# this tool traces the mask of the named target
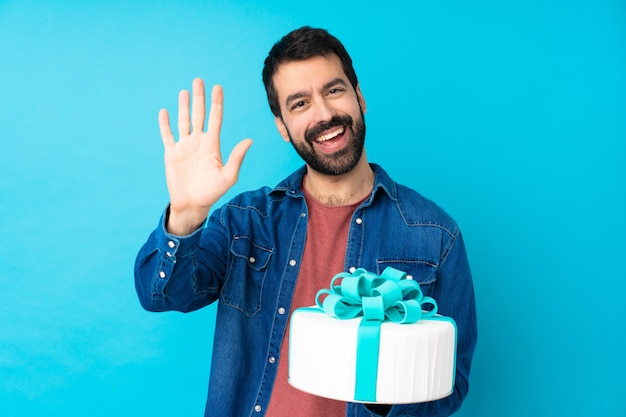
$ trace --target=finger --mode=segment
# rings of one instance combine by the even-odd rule
[[[193,108],[191,117],[192,129],[195,132],[202,132],[204,128],[205,112],[205,90],[203,81],[199,78],[195,78],[193,82],[192,88],[193,100]]]
[[[211,101],[211,105],[209,113],[209,120],[207,132],[210,136],[218,139],[218,145],[219,143],[219,138],[223,117],[223,88],[219,85],[214,85],[212,90]]]
[[[231,152],[227,161],[224,167],[225,177],[233,184],[236,182],[245,156],[252,144],[252,139],[244,139],[235,146]]]
[[[189,127],[189,111],[190,103],[189,92],[186,90],[181,90],[179,94],[178,105],[178,122],[179,138],[184,135],[189,135],[190,132]]]
[[[163,142],[165,148],[174,144],[175,140],[170,127],[169,119],[169,115],[166,109],[162,109],[159,111],[158,118],[161,138]]]

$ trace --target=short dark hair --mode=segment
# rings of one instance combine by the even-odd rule
[[[324,29],[314,28],[306,25],[285,35],[273,46],[265,60],[262,75],[270,108],[275,117],[282,117],[273,78],[281,64],[309,59],[318,56],[329,56],[333,54],[337,55],[341,62],[345,73],[354,89],[356,89],[358,82],[357,77],[352,64],[352,60],[341,42]]]

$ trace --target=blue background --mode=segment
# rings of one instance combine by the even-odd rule
[[[203,412],[209,371],[214,308],[188,314],[143,312],[135,296],[132,271],[135,253],[156,224],[167,199],[156,113],[163,106],[175,112],[177,92],[198,75],[225,88],[224,150],[246,136],[255,139],[233,193],[277,182],[301,163],[276,132],[260,78],[262,62],[272,44],[290,30],[304,24],[325,27],[342,40],[353,57],[367,103],[368,157],[386,167],[393,177],[439,203],[461,224],[470,256],[477,295],[480,336],[473,369],[470,394],[458,416],[626,416],[624,396],[624,321],[626,202],[626,4],[622,1],[477,1],[353,2],[231,1],[44,2],[0,1],[0,237],[0,416],[199,416]]]

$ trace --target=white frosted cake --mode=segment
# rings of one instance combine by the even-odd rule
[[[378,330],[373,343],[368,346],[359,330],[362,325],[363,317],[341,319],[325,313],[318,302],[318,307],[308,307],[296,309],[291,316],[289,342],[289,383],[296,388],[315,395],[343,401],[355,402],[393,404],[425,402],[442,398],[451,394],[454,386],[456,350],[456,324],[451,318],[436,315],[409,323],[396,323],[386,320],[374,325]]]

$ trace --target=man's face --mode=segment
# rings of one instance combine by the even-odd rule
[[[276,117],[276,123],[280,133],[286,141],[290,141],[298,153],[311,169],[326,175],[339,175],[349,172],[359,162],[364,148],[365,130],[364,119],[365,103],[359,88],[355,92],[344,72],[338,56],[332,55],[328,57],[315,57],[307,60],[281,64],[274,78],[274,83],[278,96],[282,117]]]

